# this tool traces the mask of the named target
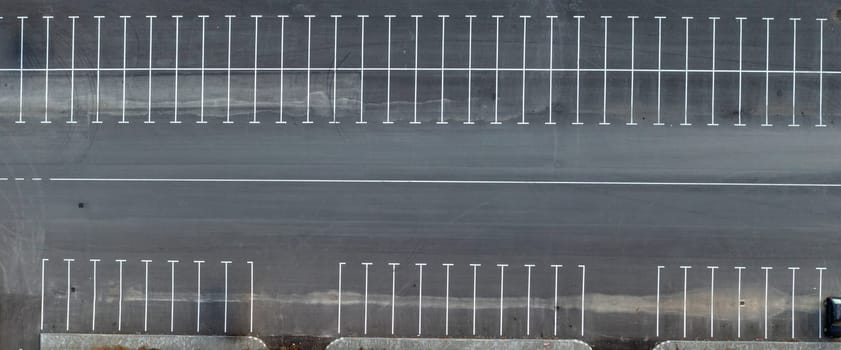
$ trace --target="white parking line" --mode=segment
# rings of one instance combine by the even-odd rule
[[[418,263],[414,264],[419,267],[419,273],[418,296],[418,336],[421,336],[422,332],[422,312],[423,290],[423,267],[427,265],[426,263]]]
[[[48,15],[46,16],[42,16],[46,23],[46,30],[45,37],[46,41],[45,50],[45,86],[44,101],[45,101],[44,120],[40,122],[43,124],[47,124],[51,123],[48,117],[49,107],[49,68],[50,54],[49,56],[50,48],[50,22],[53,17]]]
[[[787,267],[792,273],[792,282],[791,305],[791,338],[794,339],[795,337],[795,321],[794,317],[795,313],[795,279],[796,271],[800,269],[799,267]]]
[[[715,296],[715,270],[719,268],[718,266],[707,266],[711,273],[710,296],[710,338],[714,338],[714,308],[715,302],[714,304]]]
[[[386,18],[388,23],[387,36],[387,73],[386,96],[386,119],[382,124],[393,124],[390,117],[391,95],[391,58],[392,26],[392,21],[397,16],[393,15],[385,15],[384,17]]]
[[[504,268],[508,266],[508,264],[496,264],[500,269],[500,292],[499,315],[499,336],[502,336],[503,332],[503,324],[504,302]]]
[[[198,15],[202,22],[201,49],[201,76],[200,99],[200,120],[196,122],[199,124],[205,124],[204,114],[205,84],[205,53],[206,23],[206,19],[210,16],[206,15]],[[198,333],[198,327],[197,330]]]
[[[70,325],[69,326],[70,320],[70,291],[71,287],[70,286],[71,266],[71,262],[75,261],[75,259],[63,259],[67,264],[67,276],[66,299],[66,331],[69,331]]]
[[[411,15],[411,17],[415,19],[415,29],[414,52],[414,87],[413,91],[414,95],[413,104],[413,119],[409,124],[421,124],[417,119],[417,107],[418,103],[417,94],[418,89],[417,85],[418,79],[418,52],[419,30],[419,20],[423,15]]]
[[[179,262],[179,260],[169,260],[167,261],[171,266],[171,285],[170,308],[170,332],[174,332],[174,314],[175,280],[175,264]]]
[[[527,288],[526,319],[526,336],[530,335],[530,322],[531,300],[531,276],[532,268],[536,266],[533,264],[526,264],[523,266],[527,268]]]
[[[253,326],[254,304],[254,261],[245,261],[249,265],[250,277],[250,285],[249,308],[249,333],[253,333]]]
[[[764,304],[764,327],[763,325],[764,333],[764,339],[768,339],[768,290],[769,270],[773,269],[773,267],[761,267],[761,269],[765,271],[765,281]]]
[[[765,122],[760,126],[774,126],[769,123],[769,73],[770,57],[769,59],[770,51],[770,21],[774,20],[774,18],[766,17],[761,18],[765,21],[766,27],[766,34],[765,57]]]
[[[338,262],[338,296],[337,305],[338,309],[337,322],[337,334],[341,334],[341,312],[342,300],[341,296],[342,290],[342,266],[346,264],[345,262]]]
[[[688,122],[688,74],[689,66],[688,68],[689,50],[689,22],[693,17],[685,16],[681,18],[685,20],[685,50],[684,87],[684,121],[679,125],[686,126],[691,126],[691,123]]]
[[[252,113],[252,120],[248,123],[253,124],[259,124],[257,117],[257,96],[258,90],[257,86],[258,80],[258,48],[259,38],[258,34],[259,28],[259,19],[263,15],[250,15],[254,20],[254,61],[253,65],[254,69],[253,76],[253,90]],[[309,70],[308,68],[307,83],[307,107],[309,107]],[[308,59],[307,63],[309,69],[309,30],[308,33]],[[309,108],[307,108],[307,117],[309,113]]]
[[[741,284],[742,286],[742,272],[746,267],[738,266],[734,267],[738,272],[737,298],[737,339],[741,339],[741,316],[742,302],[741,298],[742,292],[741,294],[742,289]]]
[[[368,292],[369,270],[369,266],[374,263],[368,262],[361,263],[364,267],[365,274],[364,283],[364,305],[363,334],[367,334],[368,307]]]
[[[523,19],[523,34],[522,57],[522,89],[521,104],[522,108],[521,113],[521,121],[517,124],[522,125],[528,125],[525,119],[526,91],[526,62],[527,40],[527,21],[531,16],[526,15],[522,15],[519,17]]]
[[[151,109],[152,105],[152,79],[153,39],[153,19],[157,17],[153,15],[148,15],[145,17],[149,19],[149,58],[148,85],[148,98],[147,117],[146,124],[153,124]]]
[[[661,77],[662,71],[662,20],[666,18],[665,16],[655,16],[658,22],[658,44],[657,75],[657,121],[653,124],[656,126],[663,126],[661,115],[661,89],[662,81]]]
[[[179,44],[180,34],[179,30],[180,26],[180,19],[184,16],[180,15],[173,15],[171,16],[175,21],[175,46],[174,69],[174,85],[173,89],[174,95],[174,111],[173,120],[169,122],[172,124],[177,124],[181,123],[178,119],[178,87],[179,65]]]
[[[332,96],[333,100],[332,109],[332,120],[328,123],[333,124],[339,123],[336,119],[336,109],[337,75],[337,48],[338,26],[338,19],[342,17],[341,15],[336,15],[334,14],[330,16],[334,21],[334,28],[333,35],[334,33],[333,58],[333,92]]]
[[[311,81],[311,37],[312,19],[316,15],[306,15],[303,17],[307,18],[307,81],[306,90],[307,94],[306,99],[306,118],[303,124],[311,124],[313,123],[310,117],[310,107],[311,95],[310,91]],[[255,60],[256,63],[256,57]]]
[[[441,95],[440,100],[440,120],[435,124],[448,124],[444,120],[444,88],[445,80],[444,76],[445,68],[445,32],[446,34],[445,25],[446,19],[450,15],[438,15],[441,20],[441,76],[440,80],[441,86],[440,91]]]
[[[823,272],[828,269],[825,267],[815,267],[819,274],[818,297],[818,338],[821,339],[823,334],[822,329],[822,305],[823,301],[822,292],[822,278]]]
[[[499,33],[500,19],[505,16],[499,15],[493,15],[492,18],[494,18],[496,23],[495,40],[495,64],[494,68],[495,76],[494,80],[495,84],[494,93],[494,121],[490,123],[496,125],[502,124],[501,123],[498,118],[499,85]]]
[[[224,321],[223,322],[223,333],[227,334],[227,326],[228,304],[228,267],[233,261],[219,261],[224,267],[224,298],[223,317]]]
[[[545,16],[550,20],[549,29],[549,38],[548,42],[549,50],[549,75],[548,79],[549,83],[548,90],[548,121],[544,124],[549,125],[556,125],[552,118],[553,106],[553,71],[554,63],[553,65],[554,57],[553,59],[554,45],[554,20],[559,16],[551,15]]]
[[[580,79],[581,67],[580,62],[581,54],[580,56],[581,42],[581,20],[585,17],[581,15],[572,16],[577,20],[577,29],[576,52],[576,113],[576,117],[575,122],[571,123],[574,125],[582,125],[580,118]]]
[[[93,294],[92,301],[92,309],[91,328],[91,332],[95,331],[96,319],[96,312],[97,290],[97,262],[102,261],[99,259],[89,259],[89,261],[93,263],[93,267],[92,294]]]
[[[550,265],[554,270],[554,280],[553,307],[553,336],[557,336],[558,316],[557,318],[558,310],[558,269],[564,265],[554,264]]]
[[[660,331],[660,289],[661,271],[665,266],[657,266],[657,277],[656,300],[656,319],[655,323],[656,331],[655,330],[656,337],[659,337]]]
[[[742,121],[742,103],[743,97],[742,92],[743,58],[743,27],[744,21],[748,18],[744,17],[736,17],[736,19],[739,23],[739,58],[738,93],[737,123],[733,126],[745,126]]]
[[[683,309],[683,338],[686,338],[687,334],[687,328],[686,324],[687,314],[687,285],[688,269],[693,268],[690,266],[679,266],[684,272],[684,278]]]
[[[446,269],[445,295],[445,335],[449,336],[449,300],[450,272],[450,268],[455,265],[451,263],[445,263],[441,265],[443,265]]]
[[[824,56],[823,52],[824,46],[823,42],[824,22],[828,19],[824,18],[815,19],[819,22],[820,27],[819,54],[819,100],[819,106],[818,110],[819,122],[815,127],[827,127],[823,122],[823,62]]]
[[[121,15],[120,17],[123,21],[123,43],[122,50],[123,48],[122,63],[122,107],[121,120],[117,123],[122,124],[127,124],[126,115],[125,116],[126,106],[126,62],[127,58],[126,54],[127,36],[127,19],[132,16]]]
[[[790,127],[797,127],[799,126],[796,121],[796,74],[797,76],[796,67],[797,29],[797,23],[801,18],[788,18],[792,22],[793,28],[793,34],[792,57],[792,119],[791,124],[787,125]]]
[[[468,79],[467,110],[467,121],[463,124],[469,125],[474,123],[472,120],[471,112],[472,82],[472,72],[473,68],[472,63],[472,45],[473,21],[476,15],[467,15],[464,17],[468,18]],[[551,71],[550,73],[550,81],[551,79]],[[551,86],[550,88],[550,96],[551,94]],[[551,114],[551,108],[550,110],[550,116]],[[550,98],[551,101],[551,95]]]
[[[281,28],[280,35],[281,39],[280,44],[280,67],[279,100],[279,119],[275,124],[286,124],[283,118],[284,86],[284,62],[285,54],[284,56],[285,42],[285,21],[288,15],[278,15],[277,17],[281,19]],[[335,74],[334,72],[334,106],[335,106]],[[334,51],[334,64],[335,62],[335,49]],[[335,107],[334,108],[334,121],[335,119]],[[334,49],[335,47],[335,35],[334,37]],[[334,67],[334,71],[335,73],[335,65]]]
[[[45,267],[46,263],[49,259],[45,258],[41,258],[41,295],[40,318],[40,325],[39,330],[43,331],[44,327],[44,312],[45,278],[44,279],[45,271]]]
[[[640,16],[627,16],[631,21],[631,44],[630,83],[630,111],[629,122],[625,124],[631,126],[637,125],[634,120],[634,102],[635,98],[634,91],[634,84],[635,54],[635,22]]]
[[[68,124],[76,124],[74,117],[75,88],[75,33],[76,21],[80,16],[68,16],[69,19],[71,19],[71,58],[70,91],[70,107],[69,114],[70,112],[69,120],[65,122]]]
[[[583,338],[584,334],[584,321],[585,301],[586,269],[586,265],[578,265],[579,268],[581,268],[581,273],[582,278],[581,287],[581,315],[580,319],[581,323],[581,331],[580,333]]]
[[[149,264],[152,260],[145,259],[140,261],[144,264],[144,327],[143,331],[146,332],[148,331],[148,276]]]
[[[388,263],[388,265],[392,267],[392,287],[391,310],[391,335],[394,335],[395,329],[395,306],[396,296],[395,298],[396,290],[396,269],[401,263]]]
[[[230,101],[231,103],[230,94],[231,90],[230,86],[231,74],[231,43],[232,21],[237,15],[225,15],[228,24],[227,27],[227,70],[226,105],[226,118],[223,122],[223,124],[232,124],[233,122],[230,118]]]
[[[606,117],[607,95],[607,76],[608,42],[608,19],[612,18],[612,16],[600,16],[604,21],[604,62],[603,69],[604,67],[603,78],[603,121],[598,124],[603,126],[610,125],[607,121]]]
[[[95,102],[96,105],[95,110],[95,120],[91,123],[98,124],[102,123],[100,119],[100,98],[101,56],[101,21],[105,16],[94,16],[97,22],[97,46],[96,50],[97,54],[96,65],[96,93]]]
[[[196,333],[200,333],[200,327],[201,293],[201,264],[206,262],[203,260],[195,260],[193,261],[197,266],[197,282],[196,305]]]
[[[712,22],[712,68],[711,79],[711,118],[710,123],[706,124],[709,126],[716,126],[720,125],[715,122],[715,85],[716,57],[716,21],[721,17],[708,17]]]
[[[23,90],[24,88],[23,83],[24,43],[24,23],[28,16],[19,16],[17,17],[20,21],[20,47],[19,51],[20,57],[19,56],[20,71],[19,78],[20,76],[19,89],[19,118],[15,123],[22,124],[26,122],[23,119]]]
[[[360,56],[360,119],[355,124],[365,124],[368,123],[364,121],[364,73],[365,69],[364,64],[364,54],[365,32],[365,20],[369,15],[356,15],[361,21],[361,36],[360,47],[361,51]]]
[[[122,303],[123,297],[122,299],[123,291],[123,264],[128,260],[124,259],[116,259],[115,262],[117,262],[119,266],[119,282],[118,305],[118,331],[121,331],[122,319]]]
[[[472,335],[476,336],[476,309],[477,289],[476,284],[477,286],[477,270],[482,264],[471,263],[470,265],[473,271],[473,291],[472,314]]]

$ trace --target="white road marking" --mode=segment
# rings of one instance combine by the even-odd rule
[[[522,57],[522,81],[521,112],[521,121],[517,124],[522,125],[528,125],[525,119],[526,91],[526,62],[527,40],[527,21],[531,16],[526,15],[522,15],[519,17],[523,19],[523,34]]]
[[[418,336],[421,336],[422,332],[422,317],[423,285],[423,267],[427,265],[426,263],[417,263],[415,264],[419,269],[418,300]]]
[[[523,265],[527,268],[527,292],[526,315],[526,336],[530,335],[530,322],[531,300],[531,276],[532,268],[536,266],[533,264],[527,264]]]
[[[635,22],[640,16],[627,16],[631,21],[631,56],[630,71],[631,69],[630,78],[630,117],[629,122],[625,124],[631,126],[638,125],[634,121],[634,102],[635,98],[634,89],[634,80],[635,58]]]
[[[823,49],[824,45],[823,42],[824,22],[828,19],[824,18],[819,18],[815,19],[820,23],[819,58],[819,106],[818,110],[819,122],[815,127],[827,127],[823,122],[823,69]]]
[[[743,57],[743,28],[744,20],[748,19],[745,17],[736,17],[736,19],[739,23],[739,58],[738,93],[738,107],[737,111],[738,115],[737,123],[733,126],[745,126],[742,121],[742,102],[743,98],[742,91]]]
[[[392,287],[391,310],[391,335],[394,335],[395,329],[395,307],[396,295],[395,297],[396,291],[396,269],[401,263],[388,263],[388,265],[392,267]]]
[[[231,70],[231,41],[232,23],[232,19],[236,17],[236,15],[225,15],[228,24],[227,29],[227,82],[226,95],[227,93],[226,102],[226,118],[223,122],[223,124],[232,124],[233,122],[230,118],[230,96],[231,88],[230,90]]]
[[[117,123],[122,124],[128,124],[125,113],[126,109],[126,53],[127,31],[127,19],[132,16],[121,15],[120,17],[123,21],[123,47],[122,76],[122,113],[121,120]]]
[[[223,319],[224,317],[223,326],[223,333],[227,334],[227,325],[228,303],[228,267],[233,261],[219,261],[224,267],[224,298]]]
[[[822,278],[823,272],[828,268],[824,267],[816,267],[816,269],[819,273],[818,301],[818,339],[822,338],[822,304],[823,300],[822,293]]]
[[[504,268],[508,266],[508,264],[496,264],[500,269],[500,292],[499,315],[499,336],[502,336],[503,332],[503,323],[504,301]]]
[[[364,313],[363,334],[367,334],[368,307],[368,292],[369,270],[369,266],[374,263],[368,262],[361,263],[364,267],[365,273],[364,286]]]
[[[249,333],[253,333],[253,326],[254,304],[254,262],[252,261],[245,262],[249,265],[250,275],[250,286],[249,309]]]
[[[657,277],[656,300],[656,337],[659,337],[660,331],[660,289],[661,271],[665,266],[657,266]]]
[[[202,260],[193,260],[197,265],[197,283],[196,306],[197,311],[196,316],[196,333],[200,333],[200,323],[201,289],[201,264],[206,262]]]
[[[692,266],[679,266],[684,272],[684,278],[683,313],[683,338],[686,338],[687,332],[686,322],[687,316],[687,282],[688,270]]]
[[[105,16],[94,16],[97,22],[97,46],[96,53],[97,51],[96,70],[96,98],[95,120],[91,123],[98,124],[103,123],[100,119],[100,87],[101,65],[101,21]]]
[[[661,77],[662,71],[662,20],[666,18],[665,16],[655,16],[658,22],[658,44],[657,75],[657,121],[653,124],[656,126],[663,126],[661,115],[661,89],[662,81]]]
[[[476,309],[477,289],[476,284],[477,286],[477,270],[482,264],[471,263],[470,265],[473,270],[473,292],[472,315],[472,335],[476,336]]]
[[[49,69],[50,35],[50,22],[53,16],[42,16],[42,18],[46,20],[46,31],[45,36],[46,40],[45,51],[45,90],[44,101],[45,101],[44,120],[40,122],[43,124],[48,124],[52,122],[48,119],[49,106],[49,75],[50,67]]]
[[[577,29],[576,52],[576,116],[576,120],[571,124],[576,125],[582,125],[580,118],[580,79],[581,67],[580,63],[581,33],[581,20],[585,17],[581,15],[572,16],[577,20]]]
[[[390,99],[391,83],[391,43],[392,21],[397,16],[393,15],[385,15],[384,17],[386,18],[388,23],[387,42],[387,73],[386,96],[386,119],[382,124],[393,124],[390,118],[390,105],[391,97]]]
[[[336,15],[334,14],[329,17],[332,17],[334,21],[334,28],[333,63],[333,91],[332,120],[328,123],[335,124],[339,123],[336,118],[336,109],[337,75],[337,43],[338,23],[338,19],[342,17],[341,15]]]
[[[44,279],[45,271],[45,264],[49,259],[45,258],[41,258],[41,296],[40,319],[40,325],[39,330],[43,331],[44,327],[44,312],[45,278]],[[475,286],[474,289],[475,291]],[[475,301],[474,304],[475,306]]]
[[[89,261],[93,263],[93,282],[92,291],[93,295],[92,300],[92,309],[91,330],[92,332],[95,331],[96,319],[96,312],[97,290],[97,262],[102,261],[99,259],[89,259]]]
[[[691,123],[688,122],[688,75],[689,69],[688,65],[689,51],[689,21],[694,18],[689,16],[685,16],[681,18],[685,20],[685,57],[684,80],[684,121],[679,125],[686,126],[691,126]]]
[[[275,124],[286,124],[286,121],[283,120],[283,106],[284,98],[283,100],[284,80],[284,72],[285,68],[284,63],[285,54],[284,56],[285,42],[285,21],[288,15],[277,15],[281,20],[281,26],[280,59],[280,73],[279,96],[279,119]],[[334,74],[334,121],[335,119],[335,76]],[[335,71],[335,36],[334,38],[334,73]]]
[[[558,269],[564,265],[554,264],[549,266],[554,269],[554,277],[553,310],[553,336],[557,336],[557,332],[558,320],[557,316],[559,307],[558,302]]]
[[[441,93],[440,100],[440,120],[435,124],[448,124],[444,120],[444,86],[445,80],[444,76],[445,68],[445,32],[446,34],[445,25],[446,19],[450,15],[438,15],[439,18],[441,18],[441,35],[442,33],[441,42],[441,76],[440,81],[441,85],[440,92]]]
[[[796,127],[800,126],[796,123],[796,74],[797,76],[796,67],[797,29],[797,23],[801,18],[789,18],[793,25],[793,35],[792,58],[792,119],[791,124],[787,125],[790,127]]]
[[[122,303],[123,297],[122,299],[123,289],[123,264],[128,260],[124,259],[118,259],[114,260],[119,264],[119,282],[118,305],[118,331],[121,331],[122,317]]]
[[[175,263],[179,263],[179,260],[169,260],[167,261],[171,266],[171,281],[170,312],[170,332],[174,332],[174,308],[175,286]]]
[[[342,301],[341,297],[342,285],[342,266],[346,264],[345,262],[338,262],[338,299],[337,304],[338,308],[337,323],[337,334],[341,334],[341,311]]]
[[[467,125],[473,124],[471,113],[472,82],[472,73],[473,69],[472,64],[472,33],[473,21],[476,15],[467,15],[464,17],[468,18],[469,27],[468,44],[468,83],[467,106],[467,121],[463,123]]]
[[[414,86],[413,93],[414,91],[413,110],[413,119],[409,124],[421,124],[417,119],[417,107],[418,103],[417,96],[418,87],[417,89],[418,75],[418,52],[419,30],[419,20],[423,15],[411,15],[415,20],[414,60]]]
[[[153,41],[153,19],[157,17],[153,15],[148,15],[145,17],[149,19],[149,58],[148,85],[148,98],[147,117],[146,124],[152,124],[155,122],[151,119],[152,117],[151,111],[152,101],[152,77]]]
[[[75,88],[75,33],[76,21],[80,16],[68,16],[69,19],[71,19],[71,65],[70,72],[71,70],[70,79],[70,116],[68,121],[65,122],[68,124],[76,124],[74,117]]]
[[[795,313],[795,279],[796,271],[800,269],[799,267],[787,267],[792,273],[792,283],[791,306],[791,338],[794,339],[795,337],[795,321],[794,317]]]
[[[258,48],[259,38],[258,34],[259,26],[259,19],[263,15],[250,15],[254,20],[254,61],[253,65],[254,69],[253,76],[253,90],[252,113],[252,120],[248,123],[253,124],[259,124],[257,117],[257,92],[258,64]],[[308,69],[307,81],[308,91],[307,98],[307,107],[309,107],[309,71]],[[309,30],[308,33],[308,59],[307,63],[309,68]],[[307,108],[307,118],[309,115],[309,108]]]
[[[360,58],[360,117],[359,121],[356,122],[356,124],[364,124],[368,123],[364,120],[364,73],[365,69],[364,64],[364,53],[365,31],[365,20],[369,15],[356,15],[361,21],[361,34],[360,49],[361,49]]]
[[[761,19],[765,20],[766,27],[766,31],[765,64],[765,122],[760,126],[774,126],[769,123],[769,68],[770,60],[769,56],[770,50],[770,21],[774,20],[774,18],[765,17]]]
[[[174,111],[173,120],[169,122],[172,124],[177,124],[181,123],[178,119],[178,87],[179,65],[179,44],[180,34],[179,30],[180,26],[180,18],[184,17],[181,15],[173,15],[171,16],[175,21],[175,46],[174,69],[174,85],[173,89],[174,95]]]
[[[738,272],[737,298],[737,339],[741,338],[741,311],[742,305],[741,298],[742,292],[741,294],[742,287],[741,289],[742,281],[742,271],[747,267],[736,266],[738,267],[734,267]]]
[[[316,15],[306,15],[303,17],[307,18],[307,84],[306,90],[307,94],[306,99],[306,118],[303,124],[312,124],[313,122],[310,118],[310,114],[311,88],[310,90],[311,82],[311,37],[312,19]],[[256,63],[256,57],[255,60]]]
[[[19,118],[15,123],[22,124],[26,122],[23,119],[23,66],[24,60],[23,62],[24,54],[23,56],[24,48],[24,23],[28,16],[20,16],[16,17],[20,20],[20,49],[19,47],[20,55],[19,61],[20,67],[20,71],[19,78],[20,76],[19,89]]]
[[[715,270],[719,268],[718,266],[707,266],[711,273],[710,296],[710,338],[714,338],[714,299],[715,293],[714,295],[715,289]]]
[[[152,260],[145,259],[140,261],[144,264],[144,319],[144,332],[147,332],[148,328],[148,276],[149,264]]]
[[[554,57],[553,59],[554,43],[554,20],[559,17],[555,15],[545,16],[550,20],[549,29],[549,38],[548,42],[549,50],[549,75],[548,79],[549,83],[548,90],[548,99],[549,97],[548,106],[548,121],[544,124],[549,125],[555,125],[552,114],[553,110],[553,70],[554,64],[553,66]]]
[[[494,121],[490,124],[497,125],[501,124],[498,118],[499,85],[499,31],[500,19],[505,16],[499,15],[493,15],[492,18],[494,18],[496,23],[495,40],[495,66],[494,70],[495,74],[494,82],[495,80],[494,99]]]
[[[449,294],[450,268],[455,264],[449,263],[444,263],[443,266],[445,267],[446,271],[445,294],[445,335],[448,336],[449,334]]]
[[[768,288],[769,270],[773,269],[773,267],[761,267],[761,269],[765,271],[765,281],[764,304],[764,327],[763,325],[764,333],[764,339],[768,339]]]
[[[580,333],[583,338],[584,334],[584,316],[585,306],[584,308],[585,302],[585,293],[586,271],[586,265],[578,265],[579,268],[581,268],[582,275],[581,292],[582,290],[581,297],[581,318],[580,316],[581,324],[581,333]]]
[[[708,17],[712,22],[712,57],[711,90],[711,118],[710,123],[706,124],[709,126],[716,126],[720,125],[715,122],[715,94],[716,60],[716,21],[721,17]]]
[[[70,318],[70,288],[71,290],[70,284],[71,266],[71,262],[75,261],[75,259],[63,259],[67,264],[67,276],[66,299],[66,331],[69,331],[70,325],[69,326]]]
[[[603,78],[603,121],[598,124],[603,126],[610,125],[607,121],[606,117],[607,95],[607,75],[608,43],[608,34],[607,30],[608,24],[608,19],[612,18],[612,16],[600,16],[604,21],[604,62],[603,69],[604,67]]]
[[[201,49],[201,76],[200,99],[200,120],[196,122],[200,124],[205,124],[206,122],[204,118],[204,108],[205,86],[205,48],[206,26],[206,19],[210,16],[206,15],[200,15],[197,17],[201,18],[202,24]],[[198,333],[198,327],[197,330]]]

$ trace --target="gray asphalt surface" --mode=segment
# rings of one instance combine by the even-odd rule
[[[2,117],[3,204],[0,239],[0,348],[36,348],[40,321],[41,259],[45,257],[44,330],[91,332],[93,289],[92,259],[97,258],[96,332],[143,332],[156,333],[170,332],[171,259],[175,259],[174,333],[196,334],[196,260],[202,260],[200,334],[224,334],[224,260],[229,260],[227,333],[242,334],[335,336],[391,334],[391,262],[396,262],[394,335],[473,337],[473,271],[469,264],[478,262],[475,336],[499,337],[500,264],[505,264],[502,337],[555,337],[583,339],[598,348],[642,349],[653,339],[737,339],[765,338],[765,271],[768,266],[768,339],[781,340],[796,339],[818,338],[818,299],[841,288],[835,256],[839,208],[837,187],[601,184],[573,182],[837,184],[840,142],[834,122],[838,117],[838,27],[831,2],[638,2],[606,1],[581,3],[445,2],[366,4],[335,2],[277,4],[235,3],[113,5],[71,2],[34,4],[14,1],[0,5],[0,40],[5,43],[0,65]],[[414,79],[411,69],[391,72],[391,125],[383,125],[386,113],[386,71],[365,71],[363,125],[359,120],[359,71],[337,73],[337,124],[332,124],[332,71],[323,69],[311,75],[310,126],[306,121],[306,72],[284,72],[284,126],[273,123],[279,118],[279,72],[258,71],[257,114],[253,115],[253,70],[234,71],[231,80],[231,124],[223,124],[227,114],[227,24],[224,14],[236,14],[232,29],[232,67],[253,68],[253,14],[260,14],[258,66],[279,68],[279,14],[287,14],[284,65],[306,68],[306,14],[313,14],[311,67],[332,68],[332,14],[341,14],[337,55],[341,68],[360,66],[359,14],[371,14],[366,23],[365,67],[386,67],[386,14],[393,14],[392,67],[414,68],[414,24],[409,14],[421,14],[419,66],[440,68],[440,14],[447,14],[445,67],[467,66],[467,14],[476,14],[473,30],[473,67],[494,67],[494,14],[504,14],[500,34],[500,68],[522,67],[522,14],[529,14],[527,68],[548,67],[548,14],[556,14],[554,68],[576,68],[576,15],[583,13],[581,67],[603,69],[603,23],[599,15],[612,15],[608,29],[608,67],[630,68],[629,15],[637,15],[635,59],[638,68],[657,68],[657,15],[664,15],[662,68],[684,69],[684,16],[692,16],[689,69],[712,68],[710,16],[718,16],[716,70],[716,115],[718,127],[710,126],[711,72],[689,73],[688,127],[683,122],[684,72],[662,73],[662,126],[655,126],[657,73],[635,72],[635,126],[626,126],[630,111],[630,72],[608,72],[606,117],[611,126],[598,126],[603,114],[603,71],[581,72],[580,126],[569,125],[575,120],[575,71],[555,72],[551,108],[557,125],[545,125],[549,114],[548,72],[526,73],[526,126],[522,124],[522,71],[502,71],[497,94],[492,70],[476,70],[471,79],[471,125],[462,125],[467,119],[467,71],[445,71],[445,125],[440,125],[440,70],[418,73],[418,125],[413,125]],[[104,15],[101,67],[122,67],[122,14],[128,14],[127,67],[148,68],[148,14],[155,14],[153,67],[174,67],[174,14],[182,14],[179,83],[179,124],[169,124],[174,116],[173,70],[155,70],[153,75],[151,124],[147,124],[148,70],[127,73],[126,124],[116,124],[122,113],[122,70],[101,74],[100,125],[94,124],[96,78],[92,71],[76,72],[75,125],[69,125],[69,74],[50,71],[48,125],[44,124],[44,19],[52,13],[50,68],[70,68],[69,15],[77,14],[76,67],[96,67],[95,15]],[[441,180],[436,183],[142,181],[206,179]],[[206,45],[205,125],[199,125],[201,26],[196,14],[208,14]],[[795,115],[799,127],[791,127],[791,17],[799,17]],[[765,106],[765,27],[761,17],[775,17],[771,30],[769,118],[774,127],[763,127]],[[25,124],[18,124],[19,15],[28,15],[25,32],[23,103]],[[737,16],[745,15],[743,70],[742,128],[738,126],[738,38]],[[817,18],[824,18],[824,70],[823,92],[819,90]],[[115,259],[124,259],[122,321],[118,321],[119,270]],[[250,320],[250,271],[247,261],[254,261],[254,312]],[[741,316],[737,315],[738,266],[743,266]],[[148,308],[144,313],[145,271],[141,259],[149,259]],[[342,320],[338,320],[338,268],[342,264]],[[549,264],[559,264],[558,303],[554,301],[554,272]],[[566,183],[478,183],[474,181],[570,181]],[[66,258],[72,258],[68,319]],[[369,262],[367,323],[365,316],[365,262]],[[420,275],[416,263],[424,263],[421,314],[419,318]],[[710,266],[716,266],[713,317]],[[492,125],[496,95],[502,125]],[[444,263],[453,263],[447,294]],[[658,336],[657,265],[661,270]],[[820,97],[825,128],[817,128]],[[526,264],[534,264],[529,295]],[[586,268],[582,330],[582,273]],[[684,326],[684,270],[688,265]],[[126,181],[64,181],[95,178]],[[825,267],[819,293],[818,267]],[[793,287],[791,267],[799,267]]]

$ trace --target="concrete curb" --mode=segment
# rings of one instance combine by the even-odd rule
[[[174,335],[142,335],[120,334],[86,334],[64,333],[41,333],[40,338],[40,350],[75,350],[108,349],[118,346],[131,350],[143,348],[149,348],[159,350],[267,350],[266,345],[258,338],[247,336],[196,336]]]
[[[402,338],[359,338],[351,337],[336,339],[327,346],[326,350],[449,350],[486,350],[490,349],[499,350],[593,350],[590,346],[582,341],[572,340],[513,339],[466,339]]]
[[[656,345],[655,350],[841,350],[841,343],[825,342],[779,342],[757,341],[666,341]]]

